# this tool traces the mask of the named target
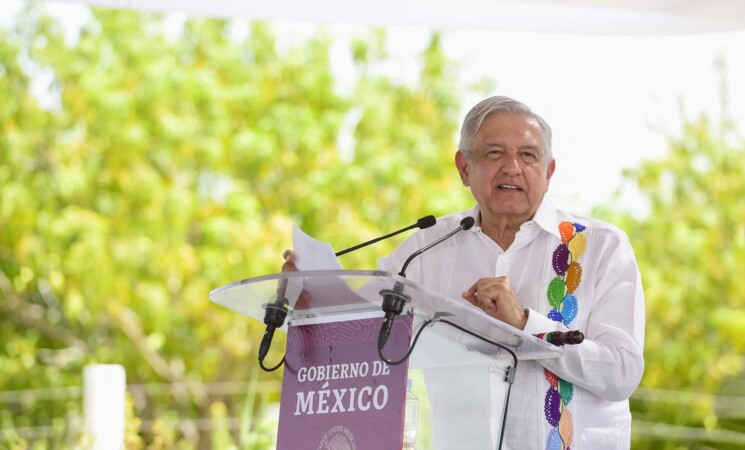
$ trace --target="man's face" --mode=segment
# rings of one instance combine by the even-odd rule
[[[504,113],[497,113],[489,116],[484,120],[472,144],[470,159],[460,152],[456,153],[456,162],[463,184],[469,187],[481,210],[482,222],[491,223],[499,218],[506,219],[511,223],[521,223],[531,220],[547,191],[550,179],[555,169],[555,164],[553,160],[544,168],[543,134],[538,122],[527,115]]]

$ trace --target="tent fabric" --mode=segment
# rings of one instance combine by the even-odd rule
[[[678,35],[733,31],[745,29],[745,3],[741,0],[472,0],[384,0],[351,2],[346,0],[274,0],[270,1],[238,0],[62,0],[68,3],[85,3],[96,6],[157,12],[179,12],[198,16],[276,20],[300,20],[324,23],[348,23],[370,25],[409,25],[440,29],[474,29],[604,35]]]

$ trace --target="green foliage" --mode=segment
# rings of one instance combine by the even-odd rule
[[[181,387],[164,395],[130,398],[127,413],[127,448],[271,448],[276,428],[263,414],[277,399],[277,374],[259,372],[254,361],[261,325],[208,302],[209,290],[236,280],[278,271],[283,250],[290,247],[291,223],[341,249],[408,224],[424,214],[441,214],[472,206],[469,192],[460,186],[452,164],[461,94],[456,64],[445,59],[437,33],[419,57],[420,76],[413,84],[379,74],[388,62],[386,34],[377,29],[353,39],[348,50],[356,81],[350,93],[340,93],[329,55],[333,39],[322,29],[301,41],[279,34],[269,24],[190,19],[174,31],[163,16],[95,8],[75,43],[66,43],[62,25],[32,6],[16,19],[15,30],[0,29],[0,336],[0,392],[80,385],[83,366],[95,363],[124,364],[130,384],[173,384]],[[745,144],[727,122],[718,127],[702,118],[686,122],[680,137],[670,138],[670,152],[663,160],[647,162],[626,174],[638,187],[651,212],[643,218],[612,209],[596,212],[627,230],[637,254],[647,297],[646,371],[641,390],[632,399],[636,448],[721,447],[732,436],[716,432],[744,431],[742,408],[722,401],[723,395],[745,396],[742,367],[745,288],[739,276],[745,266]],[[21,396],[0,406],[2,430],[49,429],[37,438],[6,430],[0,448],[78,448],[86,438],[74,433],[82,411],[78,396],[66,395],[58,402]],[[400,241],[400,237],[343,257],[345,268],[369,268]],[[249,380],[240,395],[213,395],[203,383]],[[51,73],[49,92],[40,95],[33,83]],[[653,388],[693,392],[689,398],[675,393],[660,400]],[[212,429],[199,431],[189,419],[211,418]],[[677,432],[695,428],[705,433],[678,441]],[[236,25],[246,27],[246,34],[236,38]],[[274,390],[254,387],[270,380]]]
[[[83,366],[96,363],[123,364],[130,384],[209,382],[250,379],[262,326],[208,301],[209,290],[236,280],[278,271],[282,250],[289,247],[293,222],[339,249],[408,224],[424,214],[440,214],[472,206],[467,191],[460,186],[451,161],[461,92],[452,64],[445,59],[436,34],[421,56],[421,75],[413,86],[378,74],[385,61],[385,34],[378,29],[352,43],[357,82],[349,97],[337,93],[329,53],[333,40],[322,30],[304,41],[282,40],[267,23],[249,23],[245,37],[235,38],[233,21],[189,19],[175,32],[166,30],[164,16],[95,8],[74,44],[65,43],[63,26],[32,5],[18,18],[16,30],[0,30],[0,222],[0,391],[79,385]],[[178,394],[134,402],[127,437],[131,448],[189,448],[218,439],[220,448],[264,448],[274,431],[258,418],[278,394],[215,399],[196,386]],[[40,427],[61,420],[67,434],[82,410],[75,398],[65,402],[22,401],[3,406],[3,428]],[[391,250],[396,240],[344,257],[347,268],[373,268],[377,257]],[[212,437],[175,426],[179,418],[215,418]],[[51,73],[53,82],[45,94],[32,93],[32,80]],[[228,425],[235,416],[243,417],[238,431]],[[75,435],[59,445],[76,445]],[[148,433],[136,431],[147,421]]]
[[[598,211],[628,232],[636,253],[643,279],[647,304],[647,321],[645,351],[646,367],[642,387],[679,391],[691,391],[700,394],[717,394],[722,386],[741,374],[745,345],[744,330],[745,287],[741,278],[745,265],[745,142],[726,120],[714,125],[705,116],[685,122],[680,137],[669,139],[669,153],[662,160],[645,162],[625,175],[635,183],[649,208],[649,214],[639,220],[624,212]],[[651,403],[641,394],[631,398],[636,420],[696,427],[717,431],[718,411],[716,397],[703,397],[698,400]],[[678,448],[675,444],[643,446],[640,440],[633,448]],[[690,440],[716,445],[713,437],[699,436]],[[736,394],[745,395],[745,389]]]
[[[735,374],[739,368],[738,355],[745,351],[745,340],[733,332],[743,319],[741,310],[745,304],[745,287],[737,275],[745,265],[745,143],[733,141],[731,132],[726,129],[717,132],[704,117],[685,125],[682,138],[670,142],[670,153],[664,160],[647,162],[627,174],[635,179],[650,205],[650,215],[639,221],[628,219],[624,225],[632,239],[640,261],[640,268],[645,280],[649,322],[647,334],[647,348],[654,353],[645,372],[645,381],[648,386],[673,388],[688,387],[709,391],[717,388],[724,377]]]

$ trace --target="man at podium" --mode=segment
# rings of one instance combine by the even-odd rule
[[[631,417],[628,400],[642,377],[645,309],[640,275],[627,234],[612,225],[570,213],[554,204],[546,195],[556,164],[551,149],[552,131],[546,122],[524,104],[506,97],[497,96],[485,99],[472,108],[463,121],[455,163],[463,185],[469,188],[477,204],[472,209],[439,218],[434,226],[417,231],[391,254],[379,260],[379,268],[396,274],[410,255],[451,231],[467,216],[473,217],[475,224],[410,262],[405,277],[447,297],[463,299],[497,319],[536,336],[555,331],[581,330],[586,338],[580,345],[566,346],[561,357],[520,362],[512,389],[502,449],[562,449],[585,450],[630,448]],[[489,432],[454,423],[452,427],[440,428],[439,433],[460,436]],[[294,254],[286,251],[284,270],[293,270]],[[451,414],[457,420],[457,410]]]

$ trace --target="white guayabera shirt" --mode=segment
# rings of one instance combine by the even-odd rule
[[[643,354],[645,311],[641,279],[631,245],[625,233],[612,225],[559,210],[545,197],[533,220],[523,224],[511,246],[505,251],[480,230],[478,208],[441,217],[433,227],[416,232],[391,254],[379,260],[379,268],[397,274],[408,256],[458,227],[464,216],[472,215],[477,224],[469,230],[462,231],[414,259],[407,270],[407,278],[448,297],[466,302],[460,295],[480,278],[507,276],[521,304],[530,310],[525,331],[532,334],[576,329],[585,333],[583,344],[566,346],[560,358],[520,362],[511,394],[502,449],[535,449],[554,448],[558,427],[572,450],[629,449],[631,418],[628,399],[640,382],[644,367]],[[549,284],[557,275],[552,259],[555,251],[562,243],[558,225],[563,222],[578,224],[586,240],[586,248],[578,260],[581,265],[581,282],[573,293],[577,303],[577,313],[568,326],[548,318],[552,309],[547,294]],[[544,367],[572,386],[572,396],[566,407],[571,412],[567,422],[551,425],[546,411],[549,382]],[[451,411],[455,418],[459,411]]]

